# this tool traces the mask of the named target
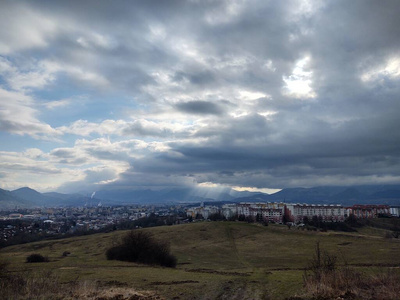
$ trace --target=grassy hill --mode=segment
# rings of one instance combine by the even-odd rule
[[[385,272],[390,268],[400,266],[400,242],[396,239],[386,239],[377,235],[327,232],[328,233],[303,231],[279,225],[264,226],[237,222],[202,222],[200,223],[142,229],[152,233],[157,240],[168,241],[171,246],[171,252],[178,257],[178,265],[176,269],[148,266],[132,263],[106,260],[105,253],[125,232],[121,231],[52,241],[45,241],[9,247],[0,250],[0,260],[8,262],[8,269],[13,272],[45,272],[50,271],[57,276],[61,284],[75,281],[90,282],[108,289],[125,287],[140,291],[149,291],[154,299],[158,296],[167,299],[283,299],[301,293],[303,286],[302,277],[304,273],[303,269],[313,256],[315,244],[318,240],[322,249],[338,256],[339,263],[347,263],[364,272],[371,273]],[[33,252],[48,256],[50,263],[26,264],[26,257]],[[63,257],[63,251],[70,251],[70,255]]]

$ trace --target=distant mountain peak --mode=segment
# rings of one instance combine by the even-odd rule
[[[29,187],[24,187],[17,189],[10,192],[32,192],[39,193],[39,192]]]

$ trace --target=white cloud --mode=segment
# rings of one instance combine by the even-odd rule
[[[72,65],[63,65],[59,67],[61,71],[65,72],[71,76],[73,78],[78,81],[82,81],[85,83],[90,84],[99,88],[103,88],[108,87],[110,83],[107,78],[106,78],[102,75],[93,71],[76,66]]]
[[[44,47],[49,44],[49,40],[57,30],[57,23],[52,18],[18,2],[10,1],[7,6],[0,10],[0,18],[2,21],[3,26],[0,26],[0,55],[9,55],[21,50]]]
[[[43,151],[37,148],[30,148],[26,150],[23,153],[24,156],[33,159],[39,159],[43,157],[44,155]]]
[[[361,75],[361,80],[364,82],[380,82],[380,81],[385,79],[386,78],[393,80],[400,78],[400,57],[393,57],[391,58],[386,60],[384,64],[377,66],[365,72]]]
[[[22,66],[17,63],[13,63],[4,58],[0,57],[0,74],[9,87],[11,89],[17,91],[29,91],[33,89],[41,89],[54,82],[58,74],[62,73],[66,74],[81,84],[86,84],[100,88],[105,88],[109,86],[109,81],[103,76],[95,71],[79,66],[56,61],[44,60],[38,61],[34,60],[28,63],[25,61],[20,62]]]
[[[55,79],[54,71],[50,63],[43,61],[36,62],[32,62],[29,64],[25,63],[23,67],[19,67],[12,63],[8,60],[0,57],[0,74],[4,79],[12,90],[20,91],[32,89],[39,89],[44,87],[50,83]]]
[[[272,119],[270,118],[278,113],[277,111],[261,111],[257,113],[262,116],[263,116],[268,119]]]
[[[127,122],[120,120],[106,120],[100,123],[89,122],[86,120],[78,120],[68,126],[64,126],[57,128],[59,130],[64,133],[73,134],[81,136],[88,136],[94,133],[101,135],[120,135],[121,131],[125,126]]]
[[[102,48],[107,50],[111,50],[118,46],[118,45],[115,40],[111,38],[101,34],[93,32],[94,33],[86,33],[86,36],[82,36],[77,39],[76,42],[81,46],[90,50],[96,48]]]
[[[86,137],[95,134],[102,136],[108,135],[125,136],[153,137],[162,138],[169,138],[173,136],[189,136],[194,133],[195,126],[193,125],[176,121],[166,121],[168,120],[155,121],[143,119],[138,119],[133,121],[117,120],[112,120],[108,119],[98,123],[89,122],[86,120],[78,120],[68,126],[64,126],[57,128],[60,132],[82,136]]]
[[[255,192],[259,192],[271,194],[275,193],[280,191],[282,189],[274,189],[264,188],[246,187],[238,186],[234,186],[231,188],[237,191],[242,191]]]
[[[47,160],[48,155],[40,150],[32,148],[20,153],[14,152],[0,151],[0,168],[5,175],[0,182],[0,187],[4,189],[14,189],[26,186],[40,190],[44,190],[48,189],[53,190],[65,181],[71,180],[79,178],[79,172],[68,168],[61,168]]]
[[[260,92],[256,92],[243,90],[239,90],[239,99],[249,101],[256,100],[260,98],[270,98],[270,96]]]
[[[67,106],[71,105],[72,101],[72,99],[61,99],[63,100],[59,100],[47,102],[43,104],[46,108],[51,110]]]
[[[206,12],[204,18],[207,23],[211,25],[218,25],[232,22],[239,16],[243,8],[246,1],[240,0],[232,0],[228,1],[219,1],[220,6],[216,9]]]
[[[165,151],[169,148],[160,144],[162,143],[148,143],[138,140],[130,140],[118,142],[113,142],[104,138],[90,140],[77,140],[73,147],[56,148],[48,153],[36,148],[29,148],[22,152],[16,152],[0,151],[0,168],[4,177],[0,183],[0,187],[9,189],[18,188],[22,186],[28,186],[42,190],[51,187],[53,190],[67,182],[78,182],[89,185],[110,183],[118,179],[121,174],[129,169],[131,165],[129,161],[134,158],[143,156],[146,152]]]
[[[283,89],[283,93],[291,97],[303,99],[314,98],[317,96],[312,87],[313,72],[309,70],[310,57],[307,56],[297,62],[295,67],[293,70],[291,75],[287,76],[283,76],[282,78],[285,83],[285,85]]]
[[[36,139],[53,139],[60,135],[60,132],[50,126],[50,125],[38,120],[36,116],[39,112],[34,108],[34,101],[31,97],[19,92],[12,92],[0,88],[0,130],[19,135],[29,135]]]

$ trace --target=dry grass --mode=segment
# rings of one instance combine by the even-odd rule
[[[7,261],[9,273],[24,275],[39,272],[51,271],[59,277],[59,289],[67,291],[70,299],[88,299],[102,299],[110,299],[118,294],[122,300],[127,298],[123,292],[115,289],[120,288],[131,294],[138,291],[154,291],[143,296],[161,295],[169,300],[179,296],[179,299],[263,299],[267,298],[283,300],[296,294],[302,295],[304,267],[307,261],[313,256],[315,244],[318,240],[327,252],[337,254],[342,268],[344,267],[341,258],[343,254],[352,267],[367,274],[374,272],[385,273],[388,268],[400,266],[400,240],[355,233],[319,232],[310,232],[292,229],[279,225],[262,226],[238,222],[202,222],[200,223],[157,227],[140,230],[151,232],[155,239],[171,243],[171,252],[178,258],[179,264],[173,269],[105,259],[105,252],[127,233],[122,231],[84,236],[52,241],[45,241],[8,247],[0,250],[0,260]],[[49,263],[28,264],[25,259],[29,254],[38,252],[49,258]],[[66,251],[70,252],[68,256],[63,255]],[[47,299],[52,297],[41,297]]]
[[[347,267],[345,268],[322,274],[319,280],[311,276],[306,277],[304,281],[306,292],[303,296],[307,299],[391,299],[400,299],[400,276],[393,272],[388,272],[383,274],[373,275],[368,275]]]
[[[44,299],[52,299],[56,300],[61,299],[113,300],[140,300],[163,299],[151,291],[138,291],[129,287],[118,287],[100,286],[96,281],[82,280],[77,280],[66,283],[61,283],[58,276],[54,272],[48,271],[23,274],[8,274],[2,264],[0,283],[0,300]]]
[[[301,296],[307,299],[396,299],[400,299],[400,278],[399,274],[390,269],[385,273],[381,273],[373,275],[361,272],[347,265],[338,269],[337,264],[337,260],[335,256],[321,249],[318,242],[315,248],[315,253],[304,275],[304,285],[306,292]]]

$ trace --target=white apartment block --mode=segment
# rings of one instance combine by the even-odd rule
[[[214,206],[207,206],[203,207],[196,207],[187,209],[186,212],[187,216],[190,217],[194,218],[198,215],[202,216],[204,219],[208,219],[210,215],[214,214],[219,212],[219,208]]]
[[[386,205],[354,205],[351,207],[344,207],[341,205],[301,204],[275,202],[260,203],[242,202],[237,204],[224,204],[221,209],[214,206],[198,207],[187,209],[187,216],[192,216],[194,219],[198,214],[207,220],[211,214],[220,212],[226,219],[236,216],[242,216],[255,218],[260,217],[265,221],[282,222],[285,215],[287,221],[291,221],[297,223],[302,223],[305,216],[311,221],[315,215],[324,222],[343,222],[345,218],[352,214],[359,218],[377,217],[380,213],[399,217],[400,213],[400,207],[390,207]]]
[[[304,217],[308,217],[310,221],[313,216],[322,217],[322,221],[335,222],[342,222],[345,218],[346,210],[343,206],[339,205],[329,205],[307,204],[286,204],[287,209],[286,212],[289,216],[292,221],[297,223],[302,222]]]
[[[400,207],[396,206],[392,207],[390,207],[390,214],[394,217],[400,217]]]
[[[256,218],[258,214],[262,219],[267,221],[282,222],[283,217],[285,210],[285,203],[272,203],[268,202],[266,203],[241,203],[237,204],[237,216],[243,215],[246,217],[251,217]]]
[[[223,216],[227,219],[238,215],[237,210],[237,204],[226,204],[222,206],[221,212]]]

